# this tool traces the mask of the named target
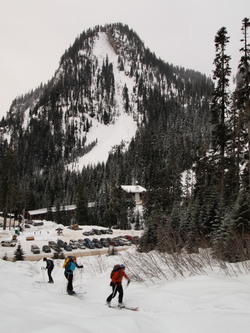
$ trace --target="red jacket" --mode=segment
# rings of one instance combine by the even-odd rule
[[[129,279],[124,270],[125,269],[120,269],[120,270],[113,272],[112,275],[111,279],[113,284],[118,284],[118,285],[122,283],[122,280],[124,276],[128,281]]]

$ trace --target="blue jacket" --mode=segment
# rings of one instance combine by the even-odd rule
[[[77,268],[83,268],[82,264],[81,266],[79,265],[75,262],[70,261],[70,263],[69,261],[65,268],[65,272],[68,274],[73,274],[73,271]]]

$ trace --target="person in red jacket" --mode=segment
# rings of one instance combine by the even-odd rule
[[[108,297],[106,301],[108,306],[111,306],[111,300],[116,296],[117,292],[119,293],[118,300],[118,307],[122,308],[126,306],[123,303],[123,293],[122,280],[124,276],[128,281],[128,285],[130,283],[130,279],[129,278],[125,272],[125,267],[122,263],[121,265],[116,265],[111,273],[111,281],[110,286],[112,286],[112,292]]]

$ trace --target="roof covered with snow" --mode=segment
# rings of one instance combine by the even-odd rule
[[[121,188],[125,191],[129,193],[141,193],[146,191],[147,190],[143,187],[139,185],[121,185]]]
[[[44,214],[48,213],[49,209],[47,208],[42,208],[40,209],[34,210],[30,210],[29,212],[30,216],[38,215],[40,214]],[[74,210],[76,209],[76,205],[66,205],[62,207],[61,206],[60,211],[67,211]],[[52,207],[50,211],[55,212],[57,211],[56,207]]]

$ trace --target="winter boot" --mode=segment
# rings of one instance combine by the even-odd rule
[[[108,307],[111,307],[111,301],[107,301],[106,303]]]
[[[124,303],[120,302],[122,303],[118,303],[118,307],[120,308],[124,308],[125,307]]]

